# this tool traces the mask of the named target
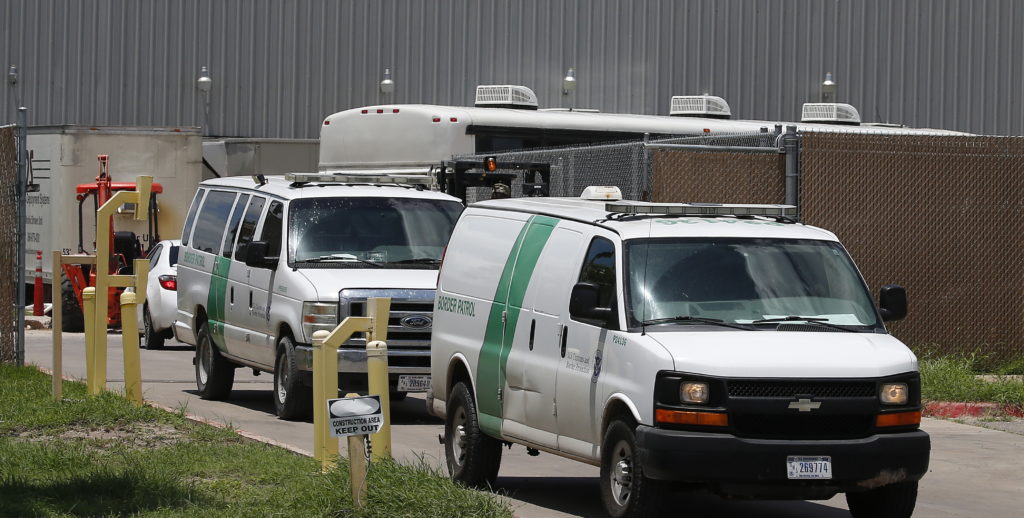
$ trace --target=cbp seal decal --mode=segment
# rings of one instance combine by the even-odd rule
[[[426,315],[410,315],[402,318],[400,321],[400,326],[411,329],[428,329],[432,327],[432,318]]]

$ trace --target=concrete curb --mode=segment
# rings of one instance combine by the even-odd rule
[[[144,400],[145,405],[172,413],[179,414],[189,420],[223,429],[230,429],[240,436],[252,440],[290,451],[297,454],[309,457],[314,457],[313,453],[300,448],[277,441],[273,439],[233,427],[230,423],[216,421],[192,414],[184,413],[177,409],[171,408],[155,402]],[[36,365],[34,367],[42,372],[52,376],[54,372],[47,368]],[[81,382],[81,379],[68,376],[62,376],[62,379],[68,381]]]
[[[1024,417],[1024,408],[1005,404],[982,402],[929,402],[924,405],[923,415],[933,417],[953,418],[970,417],[991,417],[1010,416],[1020,418]]]

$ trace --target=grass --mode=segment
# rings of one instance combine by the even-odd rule
[[[1024,407],[1024,381],[1007,377],[997,377],[990,382],[978,378],[976,369],[977,361],[974,356],[938,356],[926,355],[919,360],[922,383],[922,399],[929,401],[993,402],[1003,404]]]
[[[512,516],[509,506],[494,495],[467,490],[426,466],[406,466],[391,462],[373,463],[368,478],[369,505],[362,510],[352,508],[347,463],[330,472],[322,475],[315,460],[240,437],[231,431],[189,421],[181,415],[147,407],[136,407],[114,393],[88,398],[82,383],[65,383],[65,399],[59,403],[50,397],[50,377],[34,369],[0,365],[0,516],[139,516],[143,517],[314,516],[337,517]]]

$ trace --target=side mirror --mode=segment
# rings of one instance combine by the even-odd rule
[[[239,250],[238,255],[240,255],[239,260],[243,260],[247,266],[263,268],[272,268],[276,263],[276,258],[268,258],[267,255],[269,251],[269,244],[264,241],[252,241],[247,243]]]
[[[579,282],[572,288],[569,304],[569,313],[572,318],[592,320],[599,320],[602,322],[609,322],[613,316],[614,312],[612,308],[598,307],[599,301],[599,288],[597,284],[590,282]]]
[[[908,307],[906,291],[902,286],[891,284],[882,287],[880,291],[879,302],[880,311],[883,321],[898,321],[906,317]]]

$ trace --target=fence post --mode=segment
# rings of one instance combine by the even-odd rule
[[[82,299],[84,323],[88,394],[93,395],[99,394],[96,366],[95,336],[96,332],[95,314],[96,302],[96,287],[85,287],[82,293]]]
[[[54,399],[58,401],[62,399],[62,314],[61,284],[54,279],[60,280],[61,263],[61,251],[53,251],[52,259],[51,290],[51,323],[53,347],[52,352],[52,386]]]
[[[27,134],[27,108],[19,107],[17,111],[18,141],[18,184],[16,188],[17,204],[17,227],[18,243],[16,259],[17,271],[17,293],[16,297],[17,305],[16,312],[17,324],[15,350],[16,358],[16,365],[23,366],[25,358],[25,268],[26,238],[27,183],[28,173]]]
[[[380,395],[381,405],[384,421],[383,425],[374,438],[371,438],[372,456],[374,461],[391,457],[390,394],[386,338],[390,308],[390,298],[370,298],[367,302],[367,314],[370,318],[372,323],[371,331],[367,334],[367,343],[366,347],[367,361],[368,391],[370,395]]]
[[[782,139],[782,144],[783,150],[786,156],[785,161],[785,203],[789,205],[793,205],[797,207],[797,220],[800,216],[799,183],[800,172],[799,167],[799,154],[800,140],[796,126],[787,126]]]
[[[136,317],[136,293],[126,291],[120,294],[120,304],[122,319],[122,340],[124,371],[124,386],[126,398],[141,407],[142,402],[141,373],[138,329]]]

